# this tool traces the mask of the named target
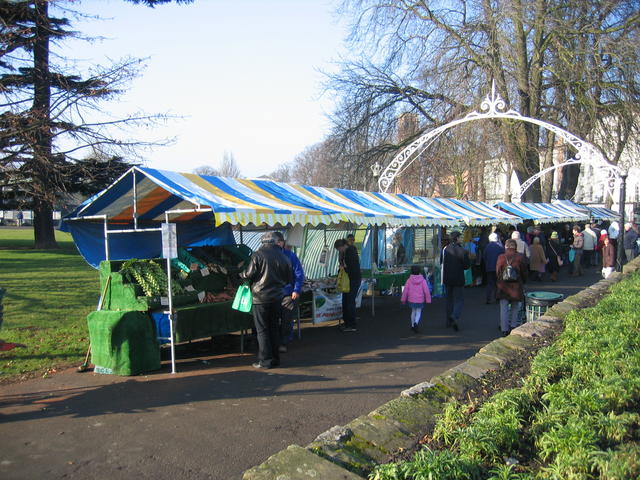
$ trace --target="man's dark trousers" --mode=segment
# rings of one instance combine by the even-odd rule
[[[458,286],[446,285],[446,304],[447,326],[450,326],[452,321],[458,323],[459,323],[464,303],[464,286]]]
[[[496,271],[487,271],[486,274],[487,281],[486,288],[486,302],[494,303],[496,300],[496,291],[497,287],[496,284],[497,280],[497,276]]]
[[[265,367],[276,366],[280,364],[279,350],[280,340],[278,323],[281,309],[281,302],[271,302],[273,303],[253,304],[253,313],[259,349],[258,356],[259,363]]]
[[[283,346],[289,344],[293,338],[293,322],[298,300],[293,300],[290,294],[282,299],[281,305],[280,326],[279,325],[280,333],[280,342]]]
[[[356,299],[359,287],[361,282],[360,279],[354,280],[350,279],[350,292],[342,294],[342,303],[343,319],[345,327],[356,328]]]

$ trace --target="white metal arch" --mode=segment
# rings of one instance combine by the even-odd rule
[[[600,168],[609,169],[611,179],[619,180],[622,172],[618,167],[608,162],[594,146],[557,126],[541,120],[524,116],[512,109],[506,110],[506,103],[496,91],[494,82],[490,93],[480,105],[481,112],[474,111],[462,118],[448,123],[425,133],[396,155],[382,173],[378,181],[379,190],[385,192],[389,189],[395,178],[421,154],[445,131],[457,125],[472,121],[496,118],[517,120],[535,124],[551,131],[565,140],[578,151],[575,156],[561,164],[547,168],[535,174],[523,183],[518,194],[518,199],[522,197],[525,191],[539,178],[552,170],[573,164],[585,163]],[[610,195],[613,195],[612,190],[613,185],[608,185]]]

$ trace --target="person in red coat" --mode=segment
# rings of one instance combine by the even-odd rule
[[[527,261],[524,256],[516,251],[517,245],[516,240],[510,239],[505,242],[505,253],[499,256],[496,265],[497,286],[496,297],[500,303],[500,325],[503,336],[508,335],[518,322],[518,315],[521,309],[524,298],[523,284],[526,283],[528,270]],[[505,280],[505,271],[509,265],[517,271],[516,279],[509,281]]]
[[[616,262],[616,250],[614,246],[606,233],[603,237],[603,245],[601,250],[602,260],[602,274],[604,278],[608,278],[609,275],[615,270]]]

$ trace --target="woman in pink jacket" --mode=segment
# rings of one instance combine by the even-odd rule
[[[412,266],[410,275],[405,284],[401,299],[402,304],[408,304],[411,308],[411,329],[418,334],[418,325],[420,321],[423,307],[427,303],[431,303],[431,296],[425,279],[420,270],[420,266]]]

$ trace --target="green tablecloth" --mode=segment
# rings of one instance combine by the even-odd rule
[[[101,370],[105,373],[113,373],[119,375],[136,375],[160,368],[160,352],[151,320],[145,312],[135,311],[94,311],[88,315],[87,320],[91,345],[92,363],[96,366],[96,370]]]
[[[176,342],[182,342],[190,340],[224,334],[252,328],[253,324],[253,317],[251,313],[242,313],[231,308],[232,301],[224,302],[199,304],[175,308],[177,317],[175,336]]]
[[[385,273],[379,272],[373,275],[373,277],[376,281],[376,288],[379,290],[387,290],[393,287],[399,287],[403,286],[410,275],[410,271],[408,269],[407,271],[398,273]],[[362,277],[365,281],[371,278],[371,270],[362,270]]]

